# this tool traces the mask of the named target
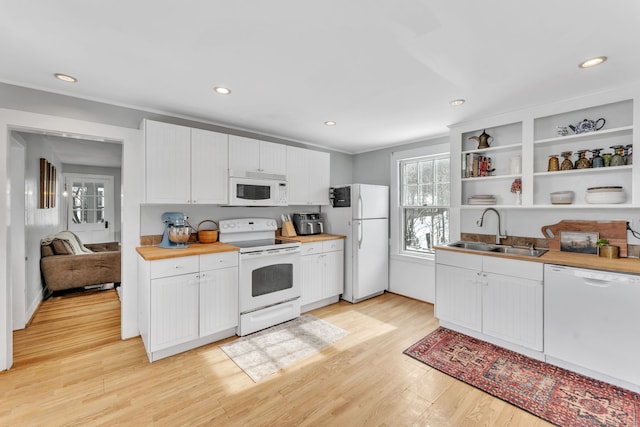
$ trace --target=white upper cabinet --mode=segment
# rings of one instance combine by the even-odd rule
[[[287,171],[286,158],[286,146],[281,144],[277,144],[239,136],[229,135],[229,170],[237,172],[256,172],[268,174],[286,175]]]
[[[191,129],[191,203],[206,204],[225,204],[228,200],[228,135],[220,133],[197,129]]]
[[[153,121],[145,120],[146,196],[146,203],[215,204],[223,204],[228,202],[227,174],[228,170],[228,135],[220,133]]]
[[[329,205],[328,193],[330,178],[330,154],[296,147],[287,146],[286,151],[288,185],[288,201],[289,205]]]
[[[146,182],[146,202],[151,203],[189,203],[190,197],[190,182],[191,142],[191,129],[186,127],[146,120],[144,124],[145,134]]]

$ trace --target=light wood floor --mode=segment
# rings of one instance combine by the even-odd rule
[[[0,426],[123,425],[317,426],[321,425],[344,426],[541,426],[547,423],[515,407],[437,371],[403,354],[403,350],[439,326],[431,305],[389,293],[355,305],[343,302],[316,310],[312,314],[348,331],[349,335],[331,346],[256,384],[221,351],[216,343],[153,363],[148,362],[140,338],[120,341],[119,302],[114,290],[88,295],[56,298],[43,302],[28,329],[14,332],[14,368],[0,374]]]

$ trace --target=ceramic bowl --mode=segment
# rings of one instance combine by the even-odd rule
[[[550,200],[551,204],[569,204],[573,203],[574,193],[573,191],[559,191],[550,193]]]

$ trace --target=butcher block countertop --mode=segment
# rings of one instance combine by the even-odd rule
[[[168,249],[155,246],[145,246],[137,247],[136,250],[145,260],[150,261],[181,257],[219,253],[224,252],[239,251],[238,247],[224,243],[218,242],[208,244],[200,243],[190,243],[188,248],[180,249]]]
[[[278,235],[277,237],[284,240],[288,240],[303,243],[309,243],[323,241],[341,239],[345,239],[347,236],[322,233],[321,234],[307,235],[290,237],[286,237]]]
[[[603,270],[627,273],[640,274],[640,259],[636,258],[623,258],[613,259],[592,255],[575,253],[556,251],[549,251],[539,257],[535,257],[505,254],[488,252],[443,246],[439,246],[435,249],[458,252],[461,252],[478,255],[517,259],[525,261],[538,262],[542,263]]]

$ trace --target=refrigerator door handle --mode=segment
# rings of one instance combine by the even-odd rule
[[[358,249],[361,249],[363,238],[363,223],[362,221],[358,221]]]
[[[363,218],[363,202],[360,191],[359,193],[358,196],[358,218],[361,219]]]

